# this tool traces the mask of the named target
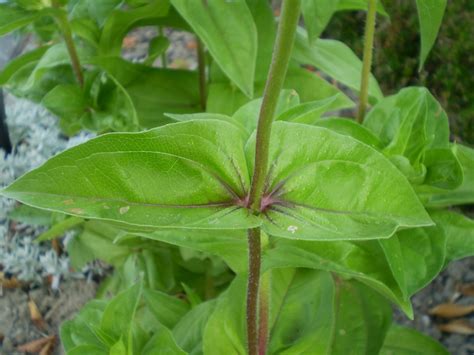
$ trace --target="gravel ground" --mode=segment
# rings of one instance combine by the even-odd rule
[[[57,334],[57,328],[61,321],[69,318],[89,299],[94,296],[96,284],[82,279],[74,279],[78,275],[68,275],[67,258],[59,263],[59,259],[38,257],[51,252],[50,246],[47,250],[30,242],[39,231],[26,227],[18,229],[12,233],[11,224],[6,221],[6,211],[12,209],[13,203],[0,199],[0,241],[8,233],[10,242],[18,243],[6,251],[3,243],[4,252],[11,256],[15,248],[33,250],[35,253],[26,253],[31,257],[11,257],[23,271],[28,259],[35,265],[30,270],[39,270],[40,279],[44,278],[45,274],[56,274],[60,279],[64,279],[56,291],[52,291],[50,285],[45,285],[30,275],[34,287],[30,290],[24,289],[5,290],[0,299],[0,354],[18,354],[14,350],[16,346],[49,334]],[[398,311],[394,311],[395,320],[399,323],[413,327],[441,341],[453,355],[474,355],[474,336],[443,333],[437,327],[447,321],[429,316],[429,310],[436,305],[448,302],[455,302],[461,304],[473,304],[473,297],[460,296],[459,290],[460,286],[474,282],[474,257],[452,264],[428,286],[413,298],[415,317],[414,321],[410,321]],[[14,110],[15,100],[10,98],[8,102],[9,116],[15,122],[10,122],[13,137],[18,146],[14,155],[6,158],[0,154],[0,183],[7,183],[20,174],[67,147],[69,143],[60,135],[54,119],[33,105],[26,108],[31,116],[22,123],[20,114]],[[166,31],[166,35],[174,45],[166,51],[169,68],[185,68],[192,69],[196,67],[195,40],[193,36],[185,33]],[[158,34],[153,28],[145,28],[130,33],[124,45],[123,57],[133,61],[143,61],[147,56],[149,40]],[[31,322],[28,306],[28,299],[34,299],[47,324],[45,330],[40,330]],[[31,122],[39,122],[31,119],[32,111],[44,118],[36,128],[31,129]],[[20,135],[26,130],[32,134],[33,138]],[[159,57],[155,62],[155,66],[162,65]],[[21,271],[15,271],[12,275],[19,276]],[[56,347],[56,353],[61,354],[60,347]],[[472,314],[467,320],[474,323]],[[2,250],[2,243],[0,243],[0,255]]]

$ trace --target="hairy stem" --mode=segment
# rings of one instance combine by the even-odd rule
[[[248,266],[249,270],[247,290],[247,328],[248,350],[249,355],[258,355],[258,327],[257,323],[258,299],[260,274],[261,254],[261,235],[260,228],[248,229],[249,262]]]
[[[261,283],[259,295],[259,318],[258,322],[259,324],[258,333],[259,351],[259,355],[265,355],[267,351],[268,340],[269,334],[269,309],[270,301],[271,273],[272,272],[268,271],[261,276]]]
[[[166,49],[161,55],[161,61],[162,67],[166,69],[168,64],[167,62]],[[158,27],[158,32],[161,37],[164,37],[164,34],[163,27],[161,26]]]
[[[371,70],[372,62],[373,46],[375,30],[377,0],[368,0],[368,10],[366,23],[365,30],[364,49],[363,58],[363,66],[361,79],[360,96],[359,111],[358,109],[357,121],[361,124],[363,120],[367,109],[368,102],[368,98],[369,82]]]
[[[254,214],[259,214],[264,186],[268,168],[269,150],[272,123],[281,90],[283,86],[293,45],[300,12],[301,0],[283,0],[281,15],[269,73],[265,88],[263,100],[257,127],[255,162],[255,167],[249,197],[249,206]],[[249,264],[249,273],[247,293],[247,327],[248,349],[249,355],[258,355],[265,351],[268,326],[261,324],[260,331],[264,333],[263,348],[259,352],[259,327],[257,322],[258,314],[261,248],[261,234],[260,227],[248,230]],[[265,319],[268,308],[268,304],[262,307],[261,321]],[[264,300],[268,297],[262,296]]]
[[[206,109],[206,102],[207,98],[206,85],[206,60],[205,55],[204,46],[201,40],[197,39],[198,66],[199,78],[199,86],[200,98],[201,108],[204,112]]]
[[[249,198],[249,205],[254,212],[259,212],[266,174],[268,169],[269,147],[271,132],[271,128],[280,92],[283,86],[292,50],[298,21],[300,13],[301,0],[283,0],[281,15],[270,69],[264,92],[263,100],[258,120],[256,140],[255,166]]]
[[[58,12],[56,19],[59,27],[61,31],[68,51],[70,57],[73,70],[77,80],[80,86],[83,87],[84,85],[84,81],[82,69],[77,51],[72,37],[72,33],[67,17],[66,13]]]

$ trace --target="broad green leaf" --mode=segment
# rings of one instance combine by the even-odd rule
[[[130,29],[139,24],[142,25],[154,25],[157,19],[164,17],[168,14],[169,6],[169,1],[155,0],[146,5],[129,10],[116,9],[107,18],[104,25],[100,39],[99,48],[99,54],[102,56],[119,56],[120,54],[123,39]]]
[[[438,226],[443,229],[446,235],[446,259],[444,265],[445,267],[449,262],[474,255],[474,220],[456,212],[444,210],[436,210],[431,212],[433,219]]]
[[[272,58],[273,50],[276,34],[276,23],[271,4],[266,0],[247,0],[247,5],[253,17],[257,31],[258,42],[257,45],[257,54],[255,76],[254,82],[266,81]]]
[[[130,247],[126,245],[121,245],[118,243],[114,243],[114,239],[123,232],[109,224],[97,221],[87,221],[84,225],[83,229],[78,235],[73,238],[71,246],[68,245],[68,251],[75,267],[80,268],[90,261],[99,259],[116,266],[121,265],[132,251]]]
[[[194,308],[181,319],[172,330],[173,335],[180,347],[192,355],[202,354],[202,343],[204,330],[209,318],[215,309],[216,304],[216,300],[212,300],[201,304]]]
[[[56,115],[66,120],[76,120],[86,112],[87,108],[91,106],[83,90],[78,85],[66,84],[56,86],[53,90],[52,90],[43,98],[42,103],[47,109]]]
[[[0,4],[0,37],[10,32],[21,28],[35,21],[38,17],[43,14],[39,11],[28,11],[15,6],[11,6],[11,4]]]
[[[61,326],[60,331],[61,342],[68,354],[73,349],[80,346],[85,346],[85,344],[90,344],[87,346],[94,346],[106,352],[107,346],[108,345],[101,340],[96,331],[99,328],[101,319],[106,305],[106,301],[93,300],[85,305],[74,319],[65,321]]]
[[[354,103],[341,91],[336,87],[320,77],[309,71],[294,64],[290,66],[284,84],[284,89],[289,90],[294,90],[299,96],[302,102],[307,102],[326,99],[338,95],[337,100],[332,104],[332,109],[353,107]],[[249,99],[236,88],[227,82],[212,82],[209,86],[207,109],[210,112],[232,115],[241,107],[250,101]],[[259,97],[263,95],[265,81],[255,83],[255,97]]]
[[[207,355],[219,355],[227,353],[232,349],[232,354],[246,355],[245,308],[246,310],[245,301],[246,279],[245,274],[236,276],[236,277],[226,292],[219,297],[215,309],[206,324],[203,335],[203,353]]]
[[[394,275],[398,282],[402,290],[406,291],[405,296],[410,297],[418,291],[430,283],[439,273],[443,267],[446,254],[446,248],[447,238],[443,229],[439,225],[431,227],[410,229],[399,231],[396,235],[389,239],[379,241]]]
[[[67,352],[67,355],[81,355],[85,354],[92,355],[110,355],[108,351],[99,347],[92,345],[81,345],[74,348]]]
[[[70,11],[70,18],[74,20],[78,19],[82,19],[89,18],[95,22],[98,26],[102,27],[103,24],[110,15],[114,16],[113,10],[123,3],[123,0],[103,0],[99,1],[93,0],[80,0],[76,1],[74,5]]]
[[[329,354],[364,354],[369,355],[374,354],[378,354],[382,346],[386,334],[389,329],[392,317],[392,309],[389,303],[379,295],[369,288],[360,283],[353,281],[344,281],[336,279],[335,281],[336,289],[335,310],[334,312],[337,316],[333,329],[332,344],[332,348]]]
[[[338,10],[339,0],[302,0],[302,11],[306,28],[308,33],[308,38],[310,42],[315,41],[326,27],[335,12]]]
[[[389,263],[381,246],[378,241],[350,242],[346,241],[330,242],[292,240],[279,238],[272,238],[270,248],[265,252],[263,260],[263,270],[286,267],[308,268],[327,271],[338,274],[344,278],[354,278],[367,285],[397,304],[410,316],[412,316],[411,306],[405,292],[394,277]]]
[[[49,226],[52,221],[52,213],[50,212],[35,208],[25,205],[20,205],[13,210],[7,215],[9,219],[23,223],[31,225]]]
[[[406,328],[396,325],[392,325],[388,332],[383,346],[379,355],[423,355],[427,354],[434,355],[447,355],[450,353],[441,346],[438,342],[431,338],[418,332],[414,329]]]
[[[116,80],[123,88],[129,96],[136,111],[140,125],[147,128],[153,128],[171,122],[169,118],[165,116],[165,113],[190,113],[199,111],[199,86],[197,73],[191,71],[156,68],[141,64],[133,64],[124,60],[119,58],[108,57],[94,60],[94,62]]]
[[[293,239],[322,240],[356,240],[388,238],[401,228],[432,225],[432,222],[406,179],[390,162],[374,149],[347,136],[343,136],[324,128],[278,121],[273,124],[272,137],[269,160],[272,164],[268,178],[268,185],[264,194],[265,204],[263,222],[263,228],[270,235]],[[247,158],[252,171],[255,145],[253,138],[247,145]]]
[[[251,98],[253,97],[253,85],[254,81],[257,55],[257,28],[245,0],[235,0],[231,2],[218,0],[197,1],[177,0],[171,0],[172,4],[190,25],[204,43],[219,66],[244,94]]]
[[[189,305],[184,301],[161,292],[149,289],[145,289],[143,294],[147,305],[160,323],[171,330],[189,310]]]
[[[250,177],[244,154],[243,140],[240,132],[229,123],[212,120],[201,120],[173,124],[143,133],[108,134],[99,137],[56,156],[39,168],[27,174],[2,191],[2,195],[22,201],[26,204],[85,218],[114,221],[131,226],[206,229],[244,229],[257,226],[261,223],[240,207],[238,201],[248,187]]]
[[[60,222],[53,225],[50,229],[45,232],[40,234],[36,240],[37,242],[42,241],[49,240],[63,236],[66,232],[82,224],[85,221],[81,218],[75,217],[69,217]]]
[[[151,233],[135,233],[139,236],[179,246],[210,253],[222,257],[232,270],[236,272],[244,272],[247,268],[247,255],[246,230],[229,230],[223,231],[201,230],[177,230],[169,229],[167,230],[162,230]]]
[[[368,2],[365,0],[339,0],[338,5],[338,11],[347,10],[367,10],[368,6]],[[377,1],[377,12],[382,15],[387,17],[389,16],[384,7],[382,3],[382,1]]]
[[[310,44],[304,31],[300,28],[297,34],[295,44],[293,51],[293,59],[302,64],[312,65],[324,73],[328,75],[342,84],[358,92],[360,87],[362,64],[361,60],[356,56],[350,48],[340,41],[324,39],[317,39],[314,43]],[[369,95],[372,102],[376,102],[382,99],[383,95],[375,78],[371,76],[369,84]]]
[[[118,339],[120,340],[118,341],[110,348],[109,355],[127,355],[127,348],[123,340],[122,339]]]
[[[147,343],[140,353],[140,354],[145,355],[167,354],[172,355],[184,355],[189,354],[184,351],[177,345],[175,340],[170,330],[164,327],[162,327]]]
[[[145,59],[145,64],[152,65],[157,58],[164,53],[169,46],[170,42],[167,37],[163,36],[157,36],[152,39],[149,44],[148,56],[146,60]]]
[[[109,302],[104,310],[100,325],[101,330],[118,340],[122,336],[127,336],[130,334],[131,324],[134,319],[140,299],[142,295],[142,291],[143,286],[141,282],[128,289],[120,293]],[[130,346],[129,341],[127,346]]]
[[[433,186],[421,186],[416,190],[426,205],[429,207],[446,207],[452,205],[461,205],[474,203],[474,149],[461,145],[455,145],[452,149],[461,166],[463,174],[463,182],[459,187],[450,190],[432,187]]]
[[[333,110],[338,107],[336,102],[339,96],[339,93],[333,96],[326,99],[319,100],[307,102],[296,106],[289,109],[277,116],[275,120],[280,120],[298,123],[313,124],[320,119],[322,114],[329,111]],[[336,107],[333,107],[335,103]]]
[[[346,354],[357,348],[357,354],[372,354],[377,353],[391,318],[391,309],[387,302],[368,288],[356,282],[333,279],[330,273],[311,270],[280,269],[272,272],[271,279],[269,327],[270,337],[268,348],[268,354]],[[238,276],[227,291],[219,298],[217,306],[207,324],[204,335],[204,354],[223,354],[231,349],[233,354],[246,354],[245,311],[245,301],[246,285],[244,277]]]
[[[381,141],[384,153],[403,171],[409,171],[407,177],[415,184],[424,184],[447,189],[454,189],[462,183],[462,170],[458,160],[452,151],[449,141],[449,127],[447,115],[433,96],[424,88],[411,87],[402,90],[397,94],[386,98],[378,103],[365,118],[364,126],[373,132]],[[413,169],[410,174],[410,164]],[[408,164],[403,163],[404,158]]]
[[[318,120],[312,124],[320,127],[324,127],[343,135],[347,135],[356,139],[366,144],[375,148],[380,148],[380,142],[376,136],[363,126],[362,126],[351,119],[334,117],[331,117]]]
[[[3,69],[0,74],[0,85],[6,85],[12,76],[19,70],[29,64],[34,63],[39,61],[40,59],[49,48],[49,46],[42,46],[34,50],[28,52],[15,58],[8,62],[8,63]]]
[[[99,25],[90,18],[81,18],[79,19],[75,19],[70,22],[72,32],[86,41],[95,48],[99,48],[100,34],[101,36]]]
[[[421,70],[426,60],[428,55],[436,40],[442,21],[447,3],[447,0],[416,0],[417,7],[420,26],[421,48],[419,69]]]

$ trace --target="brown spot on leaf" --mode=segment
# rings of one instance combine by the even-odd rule
[[[70,212],[76,214],[83,214],[84,212],[85,211],[81,208],[72,208],[68,210]]]
[[[67,205],[71,205],[74,204],[74,200],[72,199],[66,199],[68,200],[64,200],[63,203],[63,204]]]

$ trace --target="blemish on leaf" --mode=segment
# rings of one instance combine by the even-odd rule
[[[119,210],[119,212],[122,216],[123,215],[129,211],[130,207],[131,206],[123,206],[125,207],[121,207]]]
[[[105,204],[104,203],[103,208],[108,210],[109,209],[111,208],[107,205]]]
[[[74,200],[70,199],[66,200],[65,201],[64,199],[63,204],[67,205],[71,205],[74,204]]]
[[[289,226],[288,226],[287,230],[293,234],[298,230],[298,227],[296,226],[291,225]]]
[[[70,212],[76,214],[83,214],[84,212],[85,211],[81,208],[72,208],[68,210]]]

